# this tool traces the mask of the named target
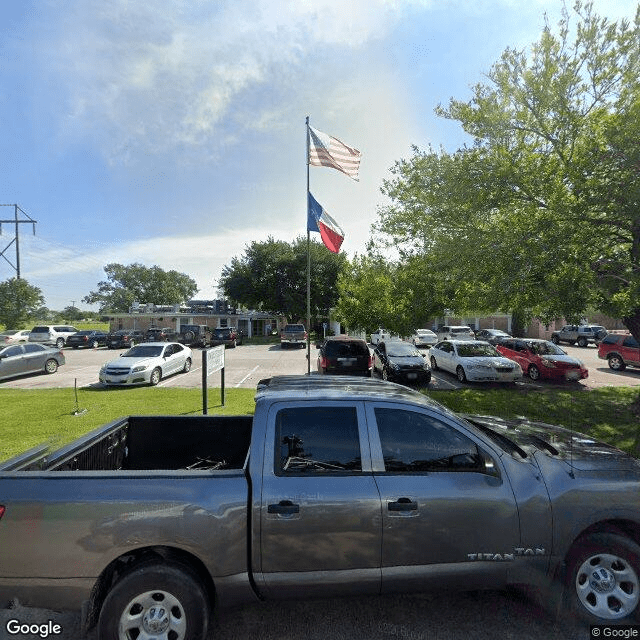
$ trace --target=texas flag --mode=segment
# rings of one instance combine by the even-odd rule
[[[308,231],[319,232],[324,243],[327,248],[334,253],[338,253],[344,238],[344,233],[338,224],[322,207],[315,199],[309,191],[308,194]]]

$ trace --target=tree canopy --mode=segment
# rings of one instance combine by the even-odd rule
[[[44,298],[39,288],[29,284],[26,280],[14,277],[0,283],[0,324],[4,324],[7,329],[17,329],[21,328],[32,318],[35,313],[44,303]]]
[[[260,309],[274,313],[280,313],[294,319],[307,318],[307,239],[301,236],[291,243],[269,237],[265,242],[253,242],[247,246],[242,256],[233,258],[230,264],[224,266],[218,285],[223,290],[225,297],[240,305],[255,309]],[[336,286],[338,275],[346,259],[343,253],[333,254],[323,244],[313,240],[310,244],[311,268],[311,311],[314,316],[324,315],[336,304],[338,297]]]
[[[576,2],[572,12],[566,11],[555,32],[548,24],[530,51],[507,49],[489,71],[485,82],[476,85],[468,102],[452,99],[446,107],[437,107],[438,115],[459,122],[474,142],[452,153],[414,147],[412,158],[398,161],[382,188],[391,203],[381,209],[376,227],[404,256],[429,256],[431,267],[455,286],[449,308],[455,311],[502,311],[549,321],[561,317],[576,321],[588,307],[596,307],[618,318],[640,339],[640,57],[640,6],[634,21],[611,22],[595,14],[591,3]]]
[[[128,312],[133,302],[167,305],[184,303],[194,295],[198,289],[196,282],[189,276],[174,270],[166,271],[157,266],[147,267],[138,263],[127,265],[111,263],[103,267],[108,280],[98,282],[98,289],[89,293],[82,301],[88,304],[99,304],[101,312],[105,311],[116,312]]]

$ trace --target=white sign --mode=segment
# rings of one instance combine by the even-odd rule
[[[207,375],[211,375],[211,374],[221,370],[225,365],[225,345],[218,345],[207,350]]]

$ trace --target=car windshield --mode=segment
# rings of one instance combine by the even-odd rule
[[[387,355],[391,357],[416,357],[414,356],[422,357],[420,353],[414,346],[407,343],[399,342],[391,342],[386,344],[387,350]]]
[[[223,328],[219,329],[215,329],[213,334],[217,337],[223,337],[231,333],[231,329],[227,328]]]
[[[133,347],[123,354],[122,357],[156,357],[161,356],[164,348],[163,346],[139,345],[140,346]]]
[[[90,335],[95,332],[89,330],[83,330],[76,332],[75,336]]]
[[[497,356],[500,356],[499,352],[492,345],[470,342],[469,343],[457,345],[457,351],[459,356],[464,357]]]
[[[539,355],[566,355],[562,349],[551,342],[547,341],[542,342],[528,342],[526,343],[528,347],[534,354]]]

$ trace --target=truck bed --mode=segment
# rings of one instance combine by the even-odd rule
[[[253,416],[130,416],[116,420],[51,453],[45,446],[38,447],[0,464],[0,471],[77,471],[154,470],[219,470],[242,469],[245,464],[250,444]]]

